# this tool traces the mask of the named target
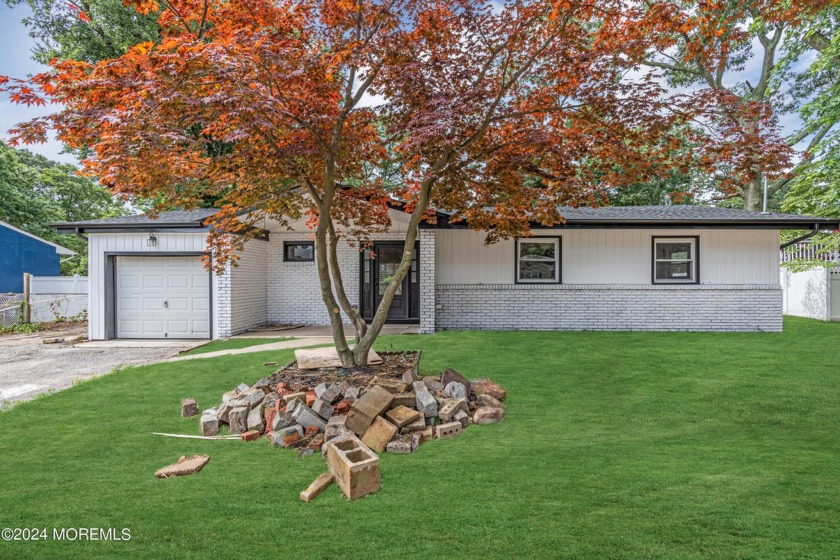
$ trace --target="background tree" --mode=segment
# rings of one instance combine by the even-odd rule
[[[109,191],[90,179],[77,174],[77,168],[71,165],[57,163],[24,150],[15,150],[0,142],[0,219],[33,234],[62,245],[77,252],[77,256],[63,262],[61,266],[61,273],[86,275],[87,271],[87,244],[85,240],[71,235],[59,235],[48,225],[56,222],[86,220],[120,215],[126,212],[125,205],[114,199]]]
[[[121,56],[131,47],[141,42],[158,40],[159,29],[156,13],[140,14],[134,9],[125,5],[121,0],[4,0],[11,7],[24,3],[31,7],[32,15],[24,19],[23,23],[30,29],[30,35],[37,41],[32,58],[43,64],[48,64],[53,58],[79,60],[92,62]]]
[[[651,74],[628,80],[651,50],[667,48],[675,24],[691,29],[695,24],[676,17],[671,3],[595,0],[557,3],[539,0],[496,3],[473,0],[251,0],[237,2],[185,1],[168,3],[160,14],[161,41],[141,43],[120,57],[95,63],[65,61],[27,83],[0,77],[0,85],[19,103],[43,103],[43,96],[65,107],[57,114],[24,123],[12,131],[20,142],[42,141],[51,128],[71,147],[91,147],[84,169],[121,195],[157,200],[167,207],[190,207],[217,196],[220,209],[210,241],[217,271],[231,262],[249,234],[242,226],[269,217],[283,224],[306,215],[314,228],[317,271],[338,354],[345,366],[362,365],[387,316],[391,302],[410,266],[421,220],[434,220],[433,208],[442,208],[487,234],[488,241],[530,234],[530,223],[560,224],[559,205],[600,202],[605,191],[667,175],[675,164],[671,156],[684,140],[671,132],[702,116],[709,121],[720,117],[717,91],[670,96]],[[388,208],[397,203],[410,215],[402,259],[368,325],[346,295],[335,249],[341,239],[364,247],[375,233],[389,228]],[[761,107],[739,108],[754,127],[724,121],[719,127],[727,142],[704,143],[695,137],[697,162],[711,169],[725,165],[733,178],[754,179],[754,150],[767,154],[766,170],[779,172],[784,154]],[[351,348],[343,336],[342,311],[356,327],[356,344]],[[143,14],[161,7],[153,0],[133,2]],[[368,96],[385,100],[375,107],[363,102]],[[235,217],[245,208],[251,212],[240,221]]]
[[[670,86],[677,88],[708,88],[718,93],[716,117],[702,122],[710,135],[720,134],[719,125],[739,127],[746,130],[757,129],[769,123],[777,123],[780,116],[795,115],[806,106],[812,95],[834,96],[837,82],[837,66],[810,62],[813,54],[823,51],[838,30],[835,3],[826,1],[782,2],[767,0],[725,0],[720,2],[693,1],[681,3],[675,21],[681,22],[667,31],[673,43],[650,54],[645,64],[662,71]],[[803,126],[784,139],[790,148],[806,143],[788,174],[768,177],[766,166],[773,160],[757,149],[752,152],[754,176],[740,183],[725,180],[726,173],[718,174],[718,199],[740,198],[745,208],[758,211],[762,209],[764,179],[769,178],[768,192],[771,197],[782,190],[792,178],[801,174],[812,160],[816,149],[837,125],[839,114],[824,113],[820,119],[806,119]],[[754,61],[760,62],[757,73],[751,73]]]

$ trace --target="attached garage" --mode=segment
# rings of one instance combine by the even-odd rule
[[[116,338],[211,338],[210,293],[210,275],[198,256],[117,256],[115,264],[115,312]]]

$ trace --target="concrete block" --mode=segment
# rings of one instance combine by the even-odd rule
[[[316,397],[325,401],[329,404],[334,403],[341,395],[341,391],[339,385],[334,383],[329,384],[325,383],[322,383],[315,388]]]
[[[291,393],[288,393],[282,396],[287,405],[293,400],[297,399],[305,403],[306,396],[306,392],[295,392]]]
[[[343,438],[337,438],[323,445],[329,471],[335,478],[336,483],[348,499],[354,500],[378,491],[380,487],[381,479],[378,467],[378,456],[360,440],[354,436],[347,436]]]
[[[295,424],[295,420],[291,415],[284,411],[278,411],[275,415],[272,421],[271,426],[272,431],[276,431],[287,427]]]
[[[326,426],[325,422],[308,407],[300,401],[296,401],[291,411],[287,410],[296,421],[305,428],[317,428],[318,432],[323,432]]]
[[[391,408],[395,408],[399,406],[404,406],[410,408],[416,408],[416,394],[413,392],[405,392],[407,393],[398,394],[394,395],[394,399],[391,404]]]
[[[362,442],[375,451],[382,452],[397,433],[399,429],[395,425],[381,417],[377,416],[362,438]]]
[[[465,428],[471,423],[471,419],[470,415],[462,410],[458,410],[456,414],[454,415],[453,420],[461,423],[464,428]]]
[[[393,395],[386,390],[378,386],[374,386],[360,398],[354,402],[347,416],[346,426],[351,430],[358,435],[364,434],[373,422],[375,418],[388,409],[393,399]]]
[[[440,439],[448,438],[453,437],[460,435],[463,431],[463,425],[459,422],[449,422],[451,423],[442,424],[435,427],[435,436]]]
[[[416,396],[416,407],[426,418],[438,416],[438,404],[434,397],[429,391],[425,383],[426,382],[415,382],[413,385]]]
[[[322,418],[327,420],[333,415],[334,411],[333,406],[323,399],[319,397],[315,401],[312,406],[312,410]]]
[[[423,418],[420,412],[401,405],[386,412],[385,417],[398,428],[401,428],[415,421],[419,418]]]

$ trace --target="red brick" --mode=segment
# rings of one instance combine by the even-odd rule
[[[260,438],[260,432],[256,430],[252,430],[244,432],[241,436],[244,441],[254,441]]]
[[[305,402],[307,406],[312,407],[317,397],[315,391],[307,391],[305,395]]]

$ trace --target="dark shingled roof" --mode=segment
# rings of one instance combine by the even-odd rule
[[[146,214],[133,215],[74,222],[70,222],[51,224],[61,232],[106,229],[157,228],[199,228],[204,227],[204,221],[218,212],[218,208],[201,208],[192,210],[182,210],[162,212],[155,219]]]
[[[589,227],[655,227],[659,226],[680,227],[730,227],[784,229],[811,229],[818,224],[821,229],[840,229],[840,219],[814,217],[791,214],[763,212],[705,206],[681,205],[670,205],[666,206],[626,206],[582,207],[578,208],[560,207],[559,212],[566,220],[564,224],[550,227],[584,228]],[[439,213],[441,227],[465,227],[464,223],[447,224],[447,213]]]
[[[670,205],[668,206],[608,206],[596,208],[583,207],[577,208],[563,207],[559,210],[568,222],[673,222],[690,222],[694,223],[705,222],[741,222],[774,223],[792,221],[814,223],[820,222],[829,223],[838,223],[839,219],[818,218],[792,214],[763,212],[705,206],[683,205]]]
[[[825,230],[840,230],[840,218],[822,218],[780,213],[768,213],[706,206],[670,205],[666,206],[608,206],[596,208],[584,207],[578,208],[562,207],[559,212],[566,218],[565,224],[556,227],[658,227],[727,227],[789,229],[811,229],[816,225]],[[62,233],[143,229],[179,229],[204,227],[205,221],[219,210],[212,207],[194,210],[163,212],[155,220],[144,214],[77,222],[52,224]],[[422,224],[426,227],[467,227],[464,223],[448,223],[447,212],[438,212],[439,218],[437,225]]]

